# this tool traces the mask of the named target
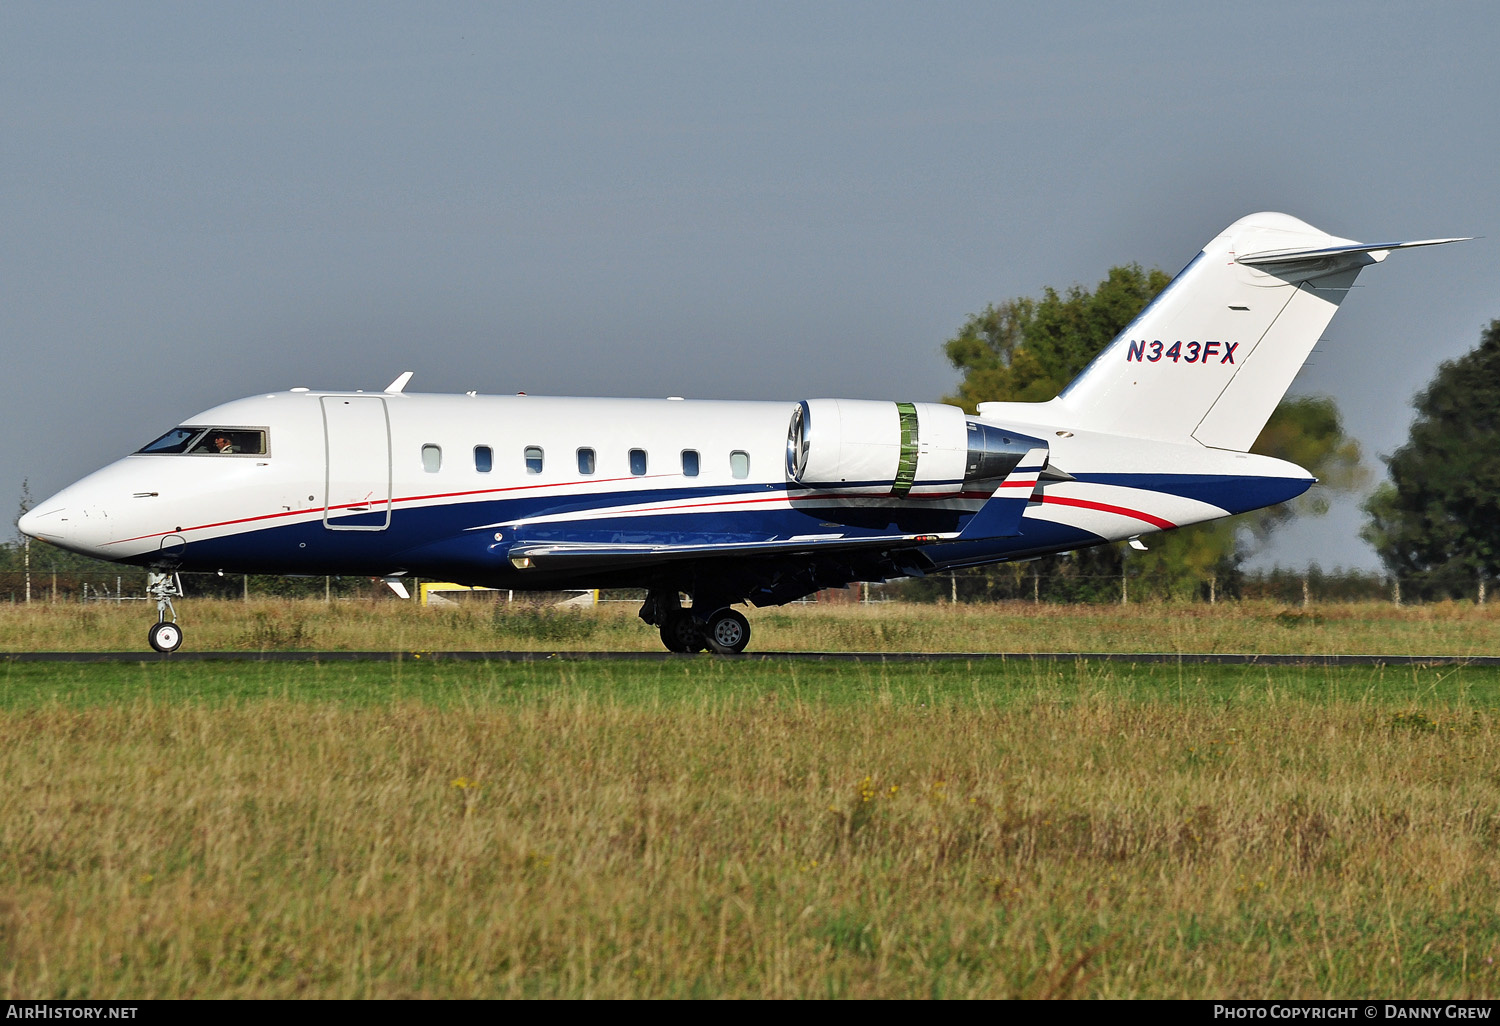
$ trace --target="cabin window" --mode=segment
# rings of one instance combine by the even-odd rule
[[[434,473],[440,471],[442,459],[441,448],[435,444],[430,443],[422,445],[421,452],[422,465],[425,472]]]
[[[526,469],[528,474],[541,474],[543,466],[543,449],[538,446],[527,446],[524,451]]]
[[[578,448],[577,453],[577,464],[578,472],[583,475],[593,475],[596,471],[596,454],[594,448]]]
[[[733,451],[730,455],[730,463],[732,475],[735,479],[744,479],[749,477],[750,463],[749,453],[742,451]]]
[[[481,473],[491,473],[493,465],[493,454],[490,446],[475,446],[474,451],[475,470]]]
[[[700,463],[699,451],[694,450],[683,450],[681,454],[682,474],[688,477],[695,477],[699,475]]]
[[[629,461],[631,474],[635,476],[644,476],[647,471],[647,454],[645,450],[636,448],[629,451]]]

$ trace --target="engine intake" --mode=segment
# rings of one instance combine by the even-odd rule
[[[800,401],[790,420],[787,447],[787,474],[794,481],[805,486],[855,488],[865,493],[903,497],[952,495],[968,490],[992,490],[1011,473],[1029,449],[1046,448],[1046,442],[972,419],[959,407],[942,404],[830,399]]]

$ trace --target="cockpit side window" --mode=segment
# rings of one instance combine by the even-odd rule
[[[191,454],[226,455],[265,455],[267,450],[266,445],[266,434],[264,430],[213,427],[208,429],[194,442],[189,450]]]

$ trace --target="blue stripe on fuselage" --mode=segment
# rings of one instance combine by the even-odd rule
[[[1230,513],[1241,513],[1287,501],[1305,492],[1316,480],[1311,478],[1257,477],[1225,475],[1098,473],[1074,474],[1077,481],[1154,491],[1204,502],[1226,510]]]
[[[739,485],[703,488],[618,491],[581,496],[525,496],[420,506],[393,506],[389,527],[382,531],[327,530],[320,519],[248,530],[214,538],[194,538],[190,528],[181,569],[231,570],[236,572],[374,574],[402,569],[426,576],[454,574],[463,571],[512,572],[505,555],[515,542],[573,541],[666,544],[757,542],[803,535],[846,535],[934,534],[958,531],[972,510],[911,501],[880,505],[850,505],[804,498],[782,486],[765,487],[761,496]],[[517,520],[680,501],[697,508],[661,513],[642,513],[497,527]],[[151,550],[127,561],[145,564],[155,562],[157,554]],[[793,508],[754,504],[761,497],[780,503],[791,500]],[[339,518],[339,524],[359,524],[360,516]],[[384,511],[369,515],[377,523],[384,520]]]
[[[960,531],[973,512],[915,500],[892,500],[887,504],[845,505],[836,498],[812,499],[802,487],[771,484],[755,491],[734,485],[565,495],[529,495],[421,506],[395,505],[386,531],[326,530],[321,520],[259,528],[209,539],[190,538],[181,568],[243,572],[370,575],[404,570],[420,576],[517,578],[507,559],[508,548],[519,540],[654,544],[738,543],[837,533],[852,539],[863,535],[938,534]],[[1300,479],[1197,475],[1077,474],[1077,481],[1153,491],[1196,499],[1236,513],[1296,497],[1312,482]],[[1089,532],[1044,520],[1023,520],[1022,537],[950,544],[926,549],[945,564],[995,561],[1087,546],[1102,540]],[[679,501],[698,507],[679,511],[524,525],[521,529],[476,527],[530,518]],[[794,503],[791,509],[752,505],[758,496]],[[127,561],[149,565],[157,555],[153,551]]]

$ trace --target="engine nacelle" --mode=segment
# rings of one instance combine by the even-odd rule
[[[790,420],[787,449],[787,475],[802,486],[856,488],[863,493],[916,497],[950,495],[969,490],[993,490],[1013,470],[1030,448],[1046,448],[1045,442],[972,419],[960,408],[943,404],[830,399],[800,401]]]

